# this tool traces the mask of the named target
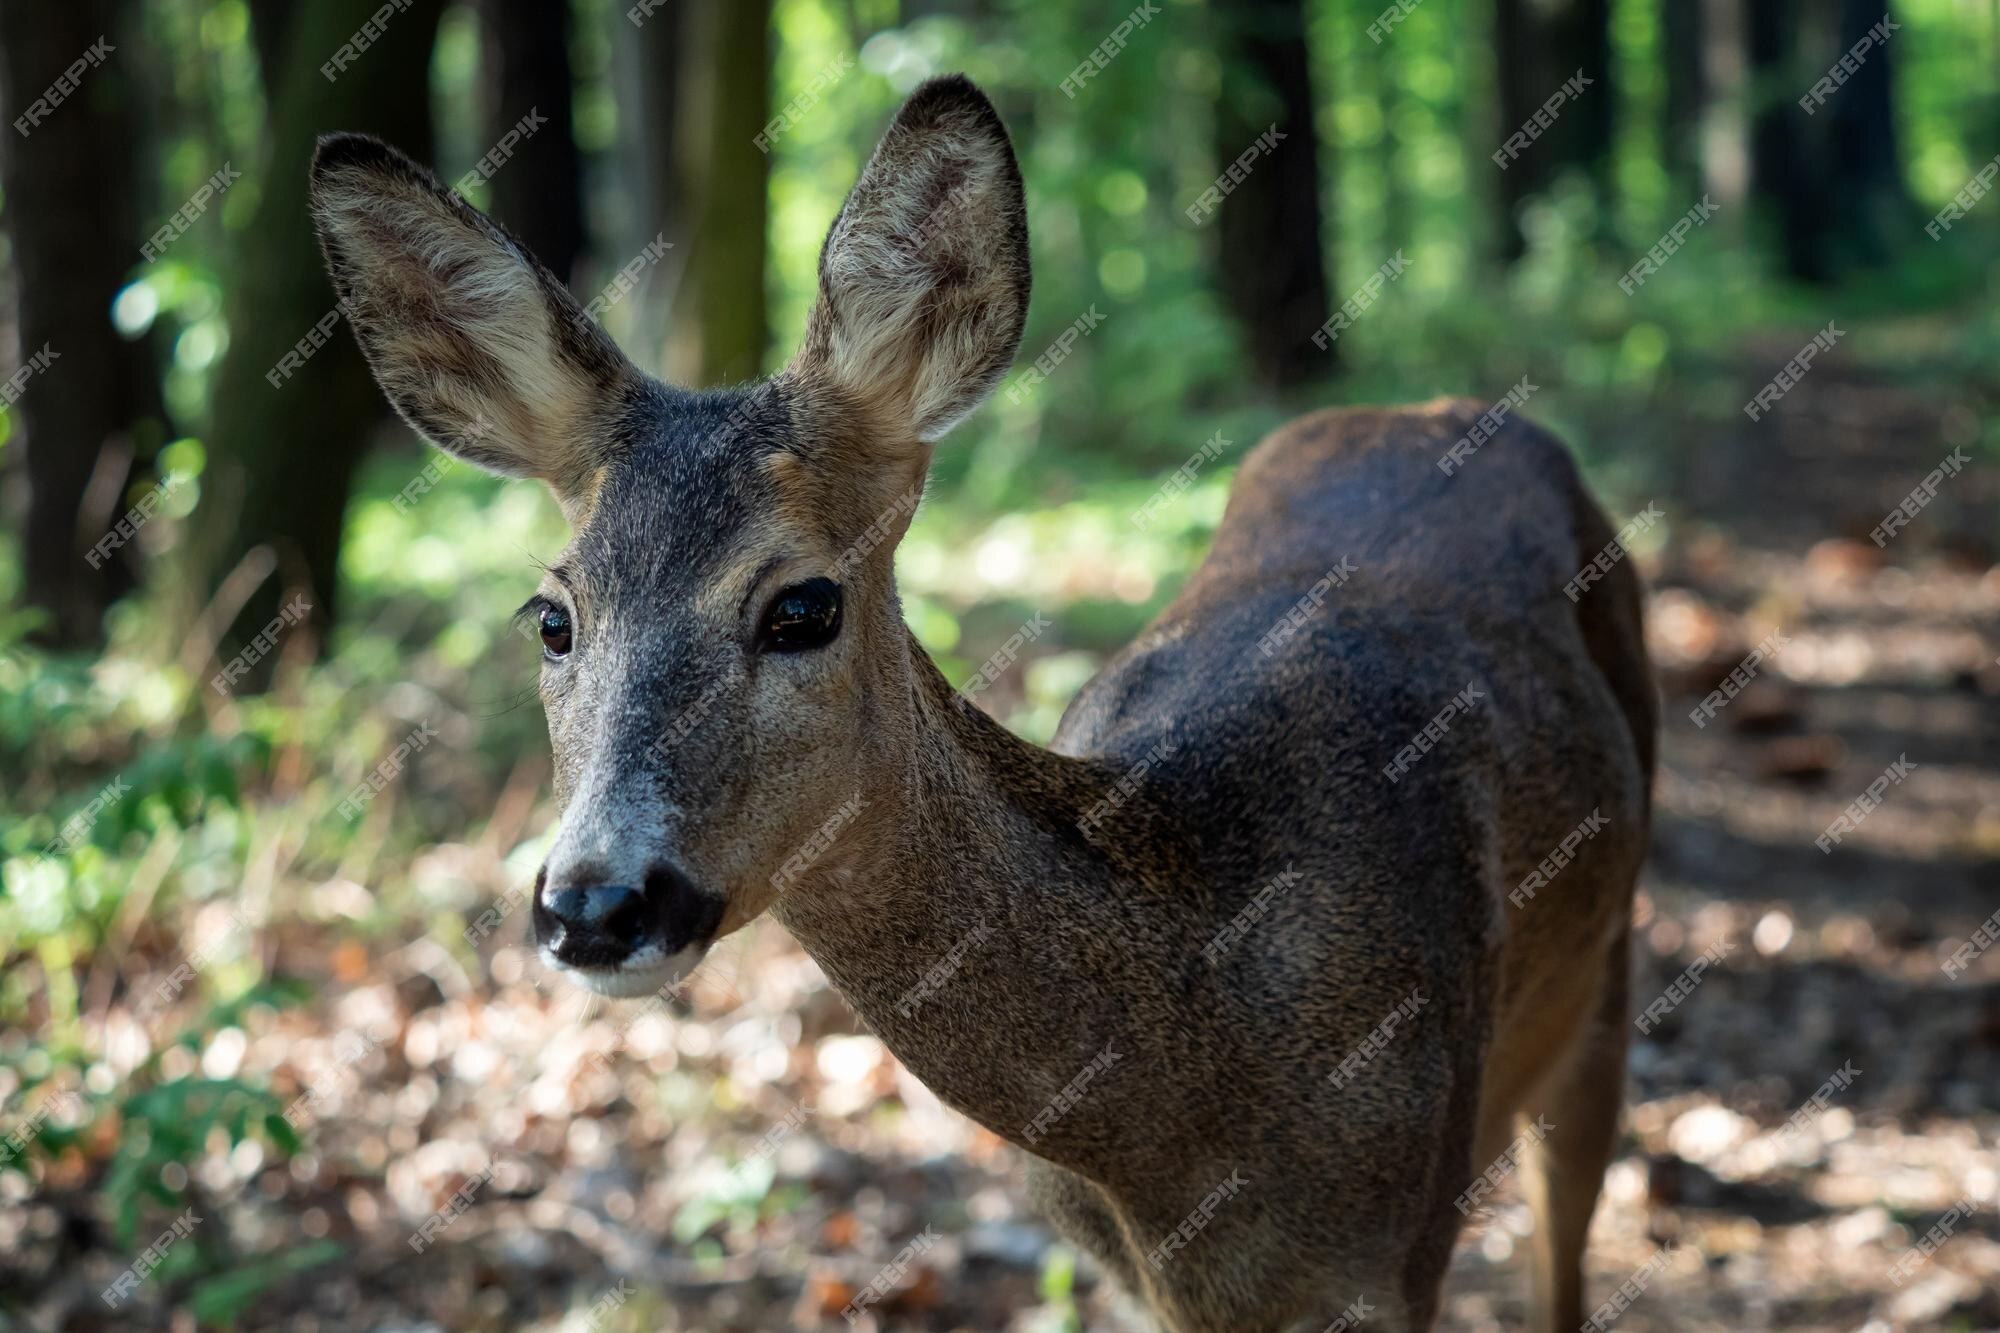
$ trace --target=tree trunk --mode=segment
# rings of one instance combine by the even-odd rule
[[[151,481],[150,463],[168,431],[155,363],[147,343],[123,340],[110,322],[113,299],[139,262],[143,234],[135,191],[142,134],[137,76],[145,57],[129,39],[127,6],[119,0],[71,0],[57,5],[0,4],[0,69],[5,79],[4,187],[18,293],[19,369],[31,368],[46,347],[45,367],[20,384],[18,398],[6,408],[24,442],[25,520],[22,526],[25,599],[50,614],[39,636],[57,647],[84,647],[102,643],[102,615],[110,603],[136,582],[135,543],[86,557]],[[49,107],[34,104],[103,37],[110,46],[79,72],[73,91]],[[25,136],[11,122],[30,115]]]
[[[1222,24],[1223,88],[1214,125],[1217,168],[1225,170],[1261,143],[1265,145],[1214,211],[1221,295],[1244,328],[1252,372],[1265,386],[1281,391],[1328,374],[1335,363],[1312,339],[1330,314],[1328,263],[1323,234],[1321,177],[1304,9],[1301,0],[1217,0],[1217,15]],[[1274,143],[1266,137],[1273,127],[1286,138]]]
[[[1815,79],[1799,56],[1800,15],[1797,0],[1746,0],[1746,39],[1749,68],[1750,132],[1750,178],[1753,203],[1768,225],[1775,227],[1787,272],[1798,281],[1826,282],[1830,277],[1828,173],[1822,150],[1822,139],[1797,100]]]
[[[685,299],[678,302],[669,350],[670,377],[693,388],[740,381],[760,375],[768,340],[765,275],[770,156],[754,143],[771,116],[770,0],[694,0],[688,5],[677,83],[681,101],[676,122],[679,184],[694,212],[683,265]],[[649,22],[662,22],[667,16],[657,11]]]
[[[661,0],[635,30],[626,13],[632,6],[614,6],[609,18],[612,29],[613,73],[621,120],[619,166],[631,212],[621,220],[617,266],[663,234],[677,247],[644,277],[639,292],[624,305],[623,343],[629,356],[651,373],[668,376],[666,354],[676,280],[686,263],[691,208],[680,186],[676,144],[681,115],[679,108],[680,54],[688,18],[685,0]]]
[[[1750,198],[1748,129],[1746,120],[1747,86],[1747,0],[1698,0],[1702,81],[1707,97],[1701,140],[1701,189],[1714,195],[1721,206],[1735,210]]]
[[[548,122],[527,138],[502,170],[492,178],[492,212],[557,276],[568,282],[585,241],[581,158],[574,135],[568,4],[555,0],[481,0],[480,15],[485,31],[487,60],[492,76],[488,118],[488,143],[497,139],[532,108]]]
[[[1893,72],[1898,55],[1898,37],[1892,33],[1866,50],[1856,71],[1830,100],[1828,132],[1838,150],[1831,154],[1836,175],[1832,193],[1844,203],[1833,223],[1840,259],[1866,266],[1881,266],[1893,258],[1895,238],[1906,234],[1911,223],[1912,205],[1904,181],[1894,114]],[[1839,52],[1850,52],[1884,17],[1894,21],[1894,9],[1879,0],[1843,0]]]
[[[1526,248],[1520,226],[1521,210],[1528,199],[1544,193],[1567,172],[1582,171],[1598,195],[1600,218],[1608,220],[1614,187],[1613,158],[1616,101],[1611,57],[1609,0],[1496,0],[1496,42],[1501,146],[1517,132],[1536,136],[1508,157],[1499,177],[1499,193],[1504,215],[1501,233],[1504,258],[1518,258]],[[1537,113],[1579,73],[1588,82],[1549,113],[1546,125],[1536,122]]]
[[[266,545],[278,556],[277,582],[266,582],[246,607],[224,649],[259,630],[275,615],[282,592],[304,590],[320,630],[334,621],[340,537],[353,474],[387,408],[337,310],[309,219],[306,187],[316,136],[339,129],[373,133],[427,162],[433,153],[427,88],[430,58],[443,0],[415,0],[387,20],[379,37],[328,81],[321,71],[368,15],[366,6],[310,5],[291,12],[278,85],[269,90],[270,153],[257,211],[242,235],[233,273],[229,349],[218,377],[209,479],[201,508],[203,576],[209,587],[226,576],[249,550]]]
[[[1708,86],[1704,76],[1702,7],[1699,0],[1660,0],[1665,91],[1661,123],[1664,164],[1677,195],[1697,194],[1701,191],[1704,125]]]

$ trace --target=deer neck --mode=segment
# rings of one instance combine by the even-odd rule
[[[906,1066],[947,1103],[1004,1137],[1014,1138],[1090,1062],[1110,1047],[1120,1055],[1135,1045],[1116,960],[1132,951],[1107,935],[1130,865],[1110,834],[1087,839],[1078,827],[1123,770],[1063,756],[1021,741],[951,688],[913,639],[909,641],[909,726],[890,767],[897,777],[862,791],[863,812],[839,856],[828,856],[826,870],[782,898],[774,910],[860,1015]]]

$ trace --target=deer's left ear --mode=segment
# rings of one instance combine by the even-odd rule
[[[964,76],[948,76],[922,84],[902,106],[829,231],[819,264],[819,292],[792,375],[803,383],[827,382],[862,406],[871,423],[928,445],[978,406],[1006,373],[1021,338],[1030,292],[1029,247],[1021,176],[1004,126],[989,100]]]
[[[615,427],[647,382],[554,278],[505,231],[403,153],[366,136],[343,134],[321,138],[312,167],[311,210],[340,303],[385,394],[408,423],[441,448],[494,473],[542,478],[570,509],[615,444]]]

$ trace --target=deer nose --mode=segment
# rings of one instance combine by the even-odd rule
[[[560,964],[571,967],[615,969],[641,952],[665,957],[691,944],[706,945],[721,915],[705,894],[697,893],[688,878],[671,867],[656,865],[647,871],[643,886],[604,882],[587,867],[552,881],[546,865],[538,877],[532,916],[537,942]]]
[[[591,884],[563,887],[550,886],[545,873],[536,893],[533,916],[537,941],[561,963],[577,967],[616,967],[658,933],[642,888],[619,884]]]

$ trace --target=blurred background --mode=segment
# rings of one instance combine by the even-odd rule
[[[305,216],[306,168],[315,134],[360,129],[396,142],[512,227],[648,368],[690,386],[740,381],[782,367],[804,326],[822,234],[898,100],[931,73],[970,73],[1008,118],[1028,185],[1036,289],[1019,368],[946,444],[898,565],[909,620],[943,668],[1018,732],[1045,740],[1076,687],[1171,597],[1206,547],[1241,456],[1285,415],[1328,404],[1506,396],[1569,440],[1616,524],[1658,506],[1637,542],[1666,711],[1655,857],[1642,888],[1635,1001],[1680,997],[1633,1049],[1631,1115],[1590,1251],[1596,1292],[1644,1273],[1627,1330],[2000,1328],[2000,950],[1986,951],[2000,899],[2000,197],[2000,0],[1176,0],[1072,6],[1016,0],[391,0],[3,0],[0,27],[0,927],[0,1328],[841,1329],[855,1293],[882,1280],[858,1328],[1045,1330],[1128,1327],[1095,1278],[1027,1214],[1012,1152],[942,1108],[888,1056],[775,924],[734,936],[671,1005],[593,1007],[534,963],[518,905],[554,822],[534,648],[507,621],[565,535],[546,495],[447,463],[389,415],[335,308]],[[1525,1212],[1510,1195],[1460,1243],[1445,1326],[1516,1328],[1525,1310]]]

